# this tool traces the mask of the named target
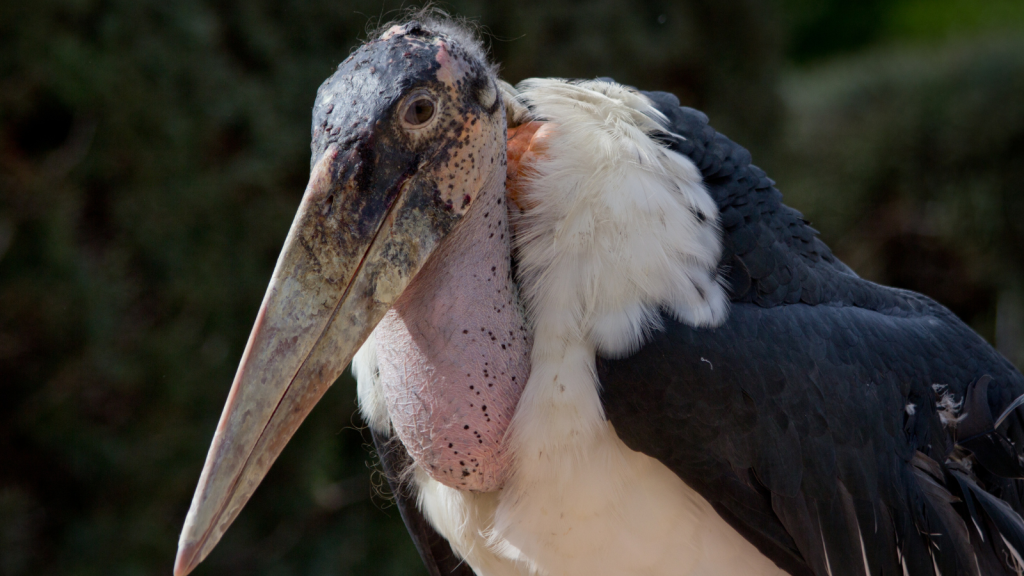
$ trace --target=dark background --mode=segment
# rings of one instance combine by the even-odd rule
[[[170,574],[177,540],[221,407],[284,236],[307,180],[310,111],[317,86],[378,22],[396,17],[397,2],[303,0],[31,0],[0,3],[0,575],[102,575]],[[610,77],[648,89],[669,90],[708,113],[714,126],[745,145],[842,258],[867,278],[924,292],[946,304],[1021,367],[1024,354],[1024,0],[861,0],[512,1],[503,3],[465,0],[441,5],[484,25],[492,54],[512,83],[529,76]],[[380,492],[355,406],[354,384],[346,374],[309,417],[239,519],[197,574],[415,574],[422,570],[396,511]]]

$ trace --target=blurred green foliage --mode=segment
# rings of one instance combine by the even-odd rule
[[[803,63],[865,48],[872,44],[920,42],[983,34],[1019,34],[1024,28],[1024,3],[1019,0],[987,0],[980,2],[973,0],[862,0],[855,2],[844,0],[781,0],[783,21],[787,31],[786,54],[790,60]]]
[[[175,545],[222,403],[308,174],[309,112],[318,85],[378,21],[392,18],[396,3],[242,0],[39,0],[0,4],[0,574],[169,574]],[[1024,42],[1024,3],[1012,0],[871,0],[855,4],[839,0],[734,0],[539,2],[461,1],[444,6],[479,21],[508,81],[531,76],[610,77],[645,88],[668,90],[709,113],[714,126],[752,149],[794,206],[803,210],[844,259],[869,278],[923,291],[943,301],[1021,364],[1024,266]],[[307,420],[246,509],[198,574],[408,574],[422,571],[396,511],[378,494],[354,401],[354,384],[346,375]]]

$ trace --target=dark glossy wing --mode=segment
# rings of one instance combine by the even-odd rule
[[[725,249],[721,270],[731,290],[733,303],[727,323],[715,329],[697,329],[665,318],[665,328],[630,359],[597,361],[606,413],[626,445],[660,460],[709,500],[727,521],[791,574],[842,575],[929,574],[1014,574],[1024,548],[1024,524],[1020,517],[1024,470],[1019,455],[1024,436],[1016,409],[1001,422],[999,417],[1024,391],[1024,376],[944,307],[921,295],[877,285],[859,278],[836,258],[797,212],[783,205],[773,182],[751,163],[749,153],[710,128],[703,113],[681,107],[671,94],[649,93],[671,124],[666,143],[695,161],[720,209]]]
[[[401,442],[395,441],[376,432],[371,429],[374,445],[400,514],[427,569],[430,576],[474,576],[472,569],[454,554],[447,540],[433,529],[416,506],[415,488],[409,483],[401,481],[401,472],[410,466],[410,457]]]

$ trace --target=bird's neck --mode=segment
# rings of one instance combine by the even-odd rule
[[[416,462],[441,483],[464,490],[491,491],[501,488],[506,478],[510,457],[503,441],[529,373],[529,355],[532,344],[511,272],[510,237],[505,192],[505,172],[503,167],[493,173],[465,216],[408,287],[375,331],[380,375],[390,417],[398,435]]]

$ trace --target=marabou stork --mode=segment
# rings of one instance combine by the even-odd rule
[[[213,548],[313,405],[353,359],[360,404],[406,524],[431,574],[524,575],[1020,575],[1024,564],[1022,395],[1024,376],[949,311],[925,296],[864,281],[833,255],[742,148],[708,127],[707,118],[666,93],[643,92],[606,80],[531,79],[513,88],[499,80],[474,35],[443,19],[425,19],[393,27],[355,51],[319,89],[313,111],[311,175],[238,369],[180,539],[175,575],[188,574]]]

